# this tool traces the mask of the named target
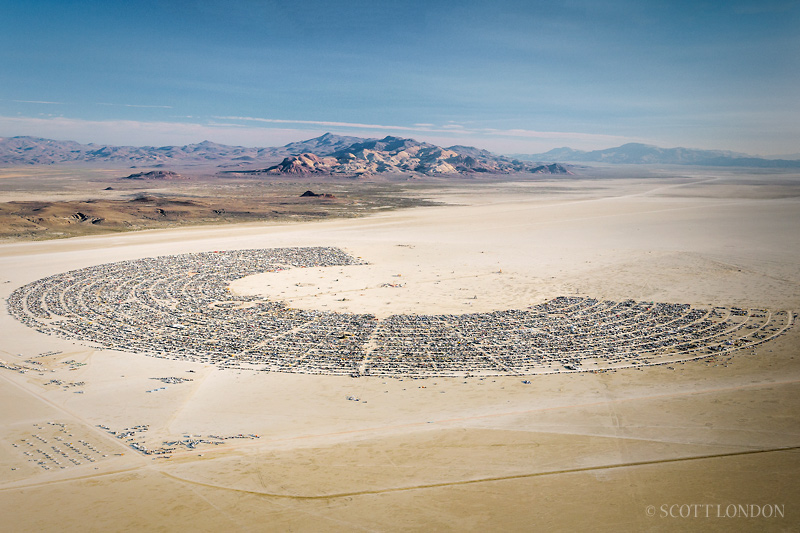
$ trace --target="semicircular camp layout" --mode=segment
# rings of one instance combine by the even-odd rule
[[[339,267],[366,264],[336,247],[306,247],[221,251],[165,256],[106,264],[50,276],[17,289],[9,298],[9,310],[17,319],[43,333],[75,339],[108,348],[166,358],[200,361],[228,368],[337,375],[428,376],[511,375],[597,371],[704,359],[763,343],[785,332],[793,324],[793,312],[729,307],[694,308],[687,304],[600,300],[584,297],[560,297],[525,308],[462,314],[393,314],[380,318],[372,314],[288,308],[287,304],[257,296],[236,295],[230,284],[247,276],[290,269]]]

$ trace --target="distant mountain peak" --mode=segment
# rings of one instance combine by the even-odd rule
[[[294,142],[284,145],[283,150],[288,154],[296,155],[302,153],[314,153],[318,155],[324,155],[344,148],[358,142],[367,140],[359,137],[343,136],[334,134],[327,132],[321,136],[303,141]]]
[[[680,147],[666,148],[640,143],[628,143],[617,147],[591,151],[576,150],[568,147],[557,148],[541,154],[515,155],[515,157],[536,161],[545,160],[564,162],[625,164],[649,164],[758,167],[767,168],[800,168],[800,161],[784,160],[772,160],[750,157],[745,154],[729,151],[692,149]]]

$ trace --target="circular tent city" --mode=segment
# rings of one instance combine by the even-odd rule
[[[663,364],[713,357],[766,342],[785,332],[793,324],[793,312],[721,307],[696,308],[687,304],[601,300],[585,297],[559,297],[526,308],[467,314],[396,314],[380,319],[370,314],[293,309],[281,302],[252,296],[236,296],[230,292],[229,283],[245,276],[294,268],[345,266],[366,264],[335,247],[305,247],[219,251],[166,256],[110,263],[62,273],[32,282],[14,291],[7,302],[12,316],[41,332],[109,348],[167,358],[212,363],[220,367],[283,372],[362,376],[418,377],[484,375],[529,375],[562,372],[585,372]]]

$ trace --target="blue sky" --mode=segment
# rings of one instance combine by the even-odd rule
[[[0,0],[0,136],[29,135],[110,144],[182,144],[204,140],[252,146],[276,145],[329,132],[363,136],[401,135],[443,144],[468,144],[503,153],[534,153],[562,146],[586,149],[605,148],[632,141],[671,146],[728,149],[758,154],[800,153],[800,0],[673,1],[584,0],[522,1],[258,1],[254,0],[88,1]]]

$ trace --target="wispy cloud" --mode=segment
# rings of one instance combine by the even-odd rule
[[[414,127],[390,125],[369,124],[344,122],[324,121],[277,119],[254,117],[230,116],[215,116],[214,119],[247,121],[278,124],[295,124],[334,127],[339,127],[380,130],[403,131],[420,131],[420,127]]]
[[[507,129],[503,130],[491,129],[487,129],[483,132],[488,135],[499,136],[542,139],[590,140],[597,141],[622,142],[627,142],[631,141],[631,137],[602,134],[595,134],[579,132],[564,132],[542,131],[519,129]]]
[[[27,135],[62,140],[74,140],[79,142],[118,145],[154,145],[158,146],[188,144],[208,140],[229,144],[249,146],[277,146],[306,137],[309,132],[304,130],[276,128],[262,128],[205,124],[178,122],[119,120],[98,121],[61,117],[46,118],[38,117],[0,116],[0,137],[7,136]]]
[[[206,124],[208,127],[219,128],[226,128],[230,127],[235,128],[245,128],[252,127],[247,125],[239,123],[229,122],[210,122]],[[265,129],[264,127],[260,129]]]
[[[150,105],[128,104],[121,104],[100,102],[96,105],[107,106],[129,107],[132,108],[151,108],[172,109],[174,106],[162,105]]]
[[[235,116],[219,116],[214,119],[276,124],[288,124],[307,125],[337,128],[350,128],[362,130],[372,130],[427,133],[439,133],[465,135],[478,138],[490,136],[495,137],[526,139],[557,140],[572,140],[596,143],[600,142],[617,143],[629,142],[635,139],[623,136],[577,132],[564,132],[542,131],[515,128],[511,129],[477,128],[467,128],[463,124],[449,123],[438,126],[428,123],[420,123],[409,126],[323,121],[281,119]]]
[[[48,101],[28,100],[10,100],[17,103],[45,104],[48,105],[62,105],[65,103],[61,102]]]

